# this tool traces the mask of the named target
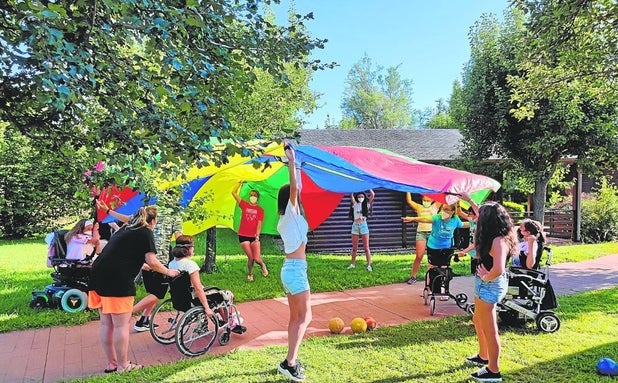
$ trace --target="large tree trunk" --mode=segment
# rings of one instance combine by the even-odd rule
[[[209,273],[216,271],[216,226],[206,230],[206,247],[205,260],[203,265],[200,271],[204,272]]]
[[[547,186],[551,175],[544,175],[542,176],[538,176],[535,180],[535,189],[532,198],[533,211],[532,219],[539,221],[543,226],[544,222],[544,217],[545,205],[547,190]]]

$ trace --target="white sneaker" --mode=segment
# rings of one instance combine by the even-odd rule
[[[346,268],[349,269],[354,269],[355,268],[355,264],[351,264]]]
[[[372,266],[370,265],[367,266],[367,271],[372,272],[373,270]]]

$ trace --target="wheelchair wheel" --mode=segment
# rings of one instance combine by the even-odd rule
[[[428,305],[429,301],[429,296],[430,294],[428,286],[423,289],[423,293],[424,305]]]
[[[537,315],[536,322],[537,328],[542,331],[548,333],[552,333],[557,331],[560,327],[560,320],[553,312],[543,311]]]
[[[466,312],[472,315],[474,314],[475,308],[475,304],[473,303],[474,304],[469,304],[466,308]]]
[[[63,310],[70,313],[74,313],[82,311],[86,308],[87,304],[87,295],[82,291],[78,289],[68,289],[62,296],[60,302]]]
[[[433,316],[435,312],[436,299],[433,295],[430,299],[430,315]]]
[[[229,331],[225,331],[219,336],[219,340],[218,341],[221,346],[224,346],[228,344],[230,340],[230,333]]]
[[[44,308],[49,307],[49,300],[46,294],[42,293],[40,294],[33,295],[33,296],[30,302],[29,307],[39,310]]]
[[[460,293],[455,296],[456,303],[458,307],[465,310],[466,306],[466,302],[468,301],[468,298],[466,294],[464,293]]]
[[[149,320],[150,322],[150,334],[158,343],[165,344],[169,344],[174,343],[177,325],[184,313],[175,309],[174,308],[171,298],[160,302],[153,311]]]
[[[187,311],[182,317],[177,327],[175,340],[178,348],[185,356],[198,356],[204,354],[211,347],[215,340],[218,332],[218,325],[216,320],[207,317],[205,313],[204,308],[200,306],[196,306]]]

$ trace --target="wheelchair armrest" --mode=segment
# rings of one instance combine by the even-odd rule
[[[539,282],[545,282],[546,278],[546,274],[538,270],[529,269],[518,267],[510,267],[508,271],[509,271],[509,276],[514,277],[523,278],[531,280],[535,280]]]

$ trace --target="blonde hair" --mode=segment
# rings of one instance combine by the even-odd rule
[[[132,215],[126,225],[129,230],[140,228],[146,226],[152,222],[157,216],[157,207],[153,205],[144,207],[140,207],[137,212]]]

